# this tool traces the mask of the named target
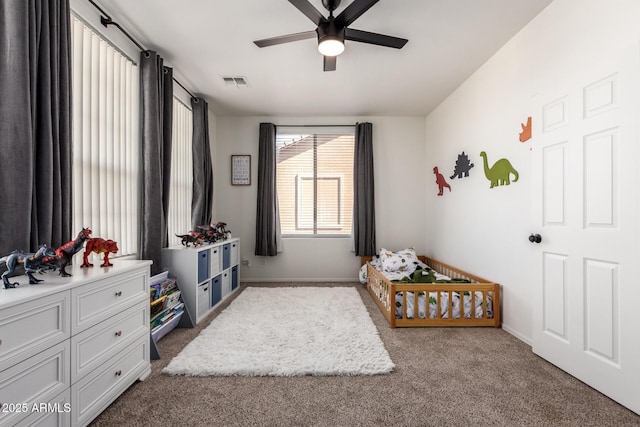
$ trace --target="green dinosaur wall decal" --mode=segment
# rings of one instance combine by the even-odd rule
[[[486,152],[482,151],[479,155],[483,158],[484,172],[486,177],[491,183],[490,188],[501,185],[510,185],[510,175],[513,174],[514,176],[513,182],[517,182],[520,175],[506,158],[502,158],[495,162],[493,166],[489,169]]]

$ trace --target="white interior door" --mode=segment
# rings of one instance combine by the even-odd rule
[[[593,63],[585,64],[583,75],[533,97],[533,118],[534,228],[530,232],[541,235],[541,243],[533,243],[537,258],[535,299],[533,306],[533,352],[634,411],[640,414],[640,277],[639,178],[640,158],[638,125],[640,121],[640,49],[635,46],[617,57],[594,59]]]

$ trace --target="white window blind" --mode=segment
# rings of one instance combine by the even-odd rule
[[[171,183],[169,203],[168,226],[169,245],[175,245],[180,243],[180,239],[175,234],[185,234],[191,229],[191,207],[193,187],[192,135],[193,121],[192,110],[174,96],[173,105],[172,163],[171,170]]]
[[[139,134],[139,72],[136,64],[111,45],[76,17],[72,16],[73,110],[73,229],[78,231],[84,227],[92,228],[93,236],[117,241],[119,246],[118,256],[135,254],[138,250],[140,169],[139,164],[140,139]]]
[[[352,227],[354,140],[353,130],[341,128],[339,132],[329,132],[323,129],[317,132],[293,133],[285,127],[276,137],[277,153],[277,187],[281,228],[283,236],[350,236]]]

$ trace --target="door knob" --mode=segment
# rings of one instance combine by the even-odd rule
[[[540,243],[542,239],[541,235],[539,234],[534,234],[532,233],[528,238],[530,242],[534,243]]]

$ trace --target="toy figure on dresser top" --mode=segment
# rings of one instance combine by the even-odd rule
[[[99,266],[104,267],[113,266],[109,259],[109,254],[114,254],[118,252],[117,242],[96,237],[97,238],[90,238],[87,242],[81,267],[93,267],[93,264],[88,261],[88,257],[92,252],[98,254],[103,254],[103,263]]]
[[[75,239],[57,248],[55,252],[54,261],[57,263],[60,270],[60,275],[64,277],[72,276],[71,274],[66,272],[66,266],[70,263],[73,256],[82,249],[84,244],[90,237],[92,231],[88,228],[83,228],[78,234]]]
[[[4,257],[0,258],[0,264],[6,264],[7,270],[1,276],[5,289],[15,288],[19,283],[11,283],[8,279],[15,271],[17,267],[21,265],[24,267],[25,273],[29,278],[29,284],[34,284],[44,281],[34,277],[32,273],[44,273],[44,269],[55,269],[55,265],[46,265],[45,260],[49,259],[55,255],[55,252],[43,243],[35,253],[27,253],[20,251],[15,251]]]

